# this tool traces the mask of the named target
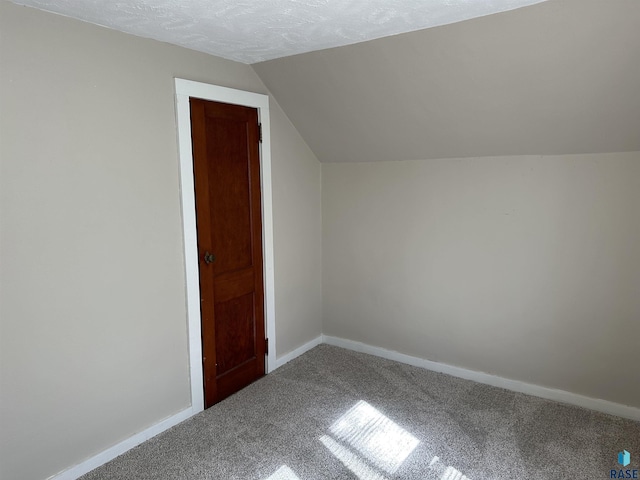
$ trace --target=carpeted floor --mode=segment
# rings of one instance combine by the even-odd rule
[[[616,462],[616,453],[624,449],[632,453],[632,462],[627,468],[639,468],[636,455],[640,455],[640,423],[561,404],[476,383],[367,355],[322,344],[219,404],[167,431],[84,476],[82,480],[205,479],[277,480],[345,479],[378,480],[406,479],[471,480],[498,479],[610,479],[610,469],[621,468]]]

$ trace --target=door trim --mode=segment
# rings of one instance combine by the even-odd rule
[[[262,227],[265,318],[265,330],[269,343],[269,351],[266,359],[265,372],[270,373],[276,367],[274,263],[270,138],[269,96],[182,79],[175,77],[176,109],[180,172],[180,193],[182,212],[184,261],[185,267],[188,339],[192,409],[195,414],[204,409],[203,371],[202,360],[200,298],[194,181],[189,98],[194,97],[208,100],[257,108],[259,121],[262,125],[262,142],[259,146],[261,170]]]

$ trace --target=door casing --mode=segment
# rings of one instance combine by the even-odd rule
[[[204,409],[204,401],[201,332],[200,297],[193,164],[191,133],[191,122],[189,102],[190,97],[257,108],[259,121],[262,126],[262,142],[260,146],[261,175],[262,225],[265,319],[265,329],[269,344],[265,369],[267,374],[276,368],[275,307],[273,232],[270,139],[269,97],[265,95],[202,83],[183,79],[175,78],[175,86],[180,172],[180,192],[182,211],[184,258],[185,266],[188,339],[192,411],[196,413]]]

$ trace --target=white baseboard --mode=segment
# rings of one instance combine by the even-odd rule
[[[198,413],[194,408],[190,407],[146,429],[107,449],[75,466],[71,467],[48,478],[48,480],[74,480],[81,476],[102,465],[142,443]],[[321,335],[292,351],[284,355],[276,360],[276,365],[274,370],[294,359],[322,343],[323,336]]]
[[[586,408],[605,413],[633,420],[640,421],[640,408],[620,404],[609,401],[589,397],[561,390],[541,386],[501,377],[482,372],[470,370],[424,359],[354,341],[331,336],[323,335],[323,343],[388,359],[469,380],[513,391]]]
[[[289,362],[295,358],[305,353],[315,347],[321,344],[323,340],[323,336],[319,334],[319,336],[288,353],[276,359],[276,365],[274,370]]]
[[[193,416],[195,412],[190,407],[153,425],[145,430],[134,435],[121,442],[78,464],[48,478],[48,480],[73,480],[104,464],[147,440]]]

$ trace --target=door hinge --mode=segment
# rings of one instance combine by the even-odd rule
[[[267,337],[265,340],[265,355],[268,355],[269,351],[269,340]]]
[[[261,143],[263,142],[262,125],[261,123],[258,123],[258,130],[259,142]]]

